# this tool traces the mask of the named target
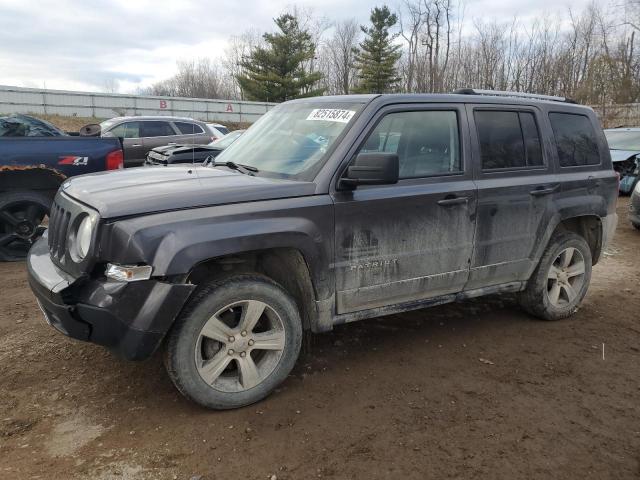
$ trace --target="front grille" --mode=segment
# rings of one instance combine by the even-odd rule
[[[62,260],[65,255],[67,244],[68,233],[71,217],[71,213],[54,201],[51,210],[49,220],[49,227],[48,240],[49,250],[52,256],[58,260]]]
[[[92,257],[93,246],[86,258],[81,261],[75,261],[70,252],[69,238],[74,228],[76,228],[80,217],[88,214],[97,216],[97,212],[93,211],[89,208],[70,197],[60,190],[55,198],[50,211],[48,237],[48,243],[50,255],[54,264],[62,270],[75,277],[88,272],[92,267],[95,260]],[[91,241],[95,241],[95,237]]]

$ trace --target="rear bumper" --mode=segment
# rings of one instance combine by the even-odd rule
[[[74,279],[56,266],[50,259],[46,239],[42,238],[30,250],[27,260],[29,284],[49,324],[63,334],[76,339],[103,345],[121,357],[131,360],[140,360],[150,357],[158,347],[195,286],[183,284],[175,284],[154,280],[134,282],[118,282],[101,279]]]

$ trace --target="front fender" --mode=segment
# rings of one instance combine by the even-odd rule
[[[101,235],[101,260],[120,263],[145,263],[153,266],[153,276],[170,276],[187,274],[198,264],[213,258],[246,252],[274,248],[295,248],[302,253],[309,267],[313,283],[319,298],[326,298],[330,291],[332,272],[330,266],[333,255],[334,215],[332,211],[333,205],[329,196],[309,196],[298,198],[284,199],[181,210],[119,220],[105,226]]]

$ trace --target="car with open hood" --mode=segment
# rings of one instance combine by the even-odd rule
[[[212,161],[225,149],[238,139],[245,130],[238,130],[231,132],[219,139],[206,145],[170,145],[154,148],[148,154],[145,162],[145,166],[155,166],[160,165],[165,166],[184,163],[202,163],[206,160]]]
[[[604,130],[609,146],[614,169],[620,176],[620,192],[628,195],[633,191],[640,178],[640,128],[616,128]]]
[[[149,151],[157,147],[173,144],[194,145],[208,144],[217,138],[204,122],[189,118],[165,116],[131,116],[129,117],[118,117],[107,120],[100,124],[99,134],[104,137],[117,137],[121,139],[123,146],[125,167],[134,167],[143,165]]]

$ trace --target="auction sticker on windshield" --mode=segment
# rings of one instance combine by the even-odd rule
[[[330,121],[334,122],[347,123],[349,122],[356,112],[355,111],[339,109],[313,109],[309,115],[306,120]]]

